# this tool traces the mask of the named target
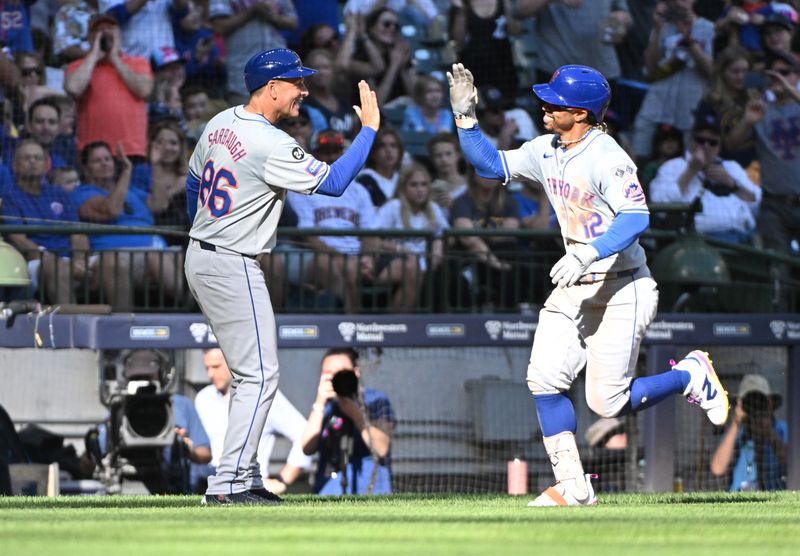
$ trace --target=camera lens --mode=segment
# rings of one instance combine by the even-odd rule
[[[354,371],[350,370],[342,370],[335,374],[332,379],[332,386],[337,395],[341,397],[355,397],[358,387],[358,379]]]

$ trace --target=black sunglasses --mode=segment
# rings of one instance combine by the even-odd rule
[[[787,68],[779,68],[781,69],[777,69],[771,70],[783,76],[788,76],[794,73],[795,73],[794,70]]]
[[[718,139],[703,137],[694,136],[693,138],[696,143],[701,144],[707,145],[713,147],[719,146],[720,142]]]
[[[41,75],[42,71],[40,68],[36,67],[31,67],[27,68],[22,68],[20,73],[24,76],[29,76],[34,74]]]
[[[399,25],[397,21],[391,21],[387,20],[381,22],[381,26],[384,28],[388,29],[392,28],[396,29],[400,26]]]

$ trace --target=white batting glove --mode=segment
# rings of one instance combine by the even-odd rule
[[[470,71],[464,67],[460,62],[452,65],[452,72],[447,72],[449,87],[451,107],[454,114],[462,115],[469,118],[475,118],[475,112],[478,101],[477,89],[474,85],[473,77]]]
[[[552,268],[549,275],[553,284],[559,287],[566,287],[574,285],[585,272],[591,264],[599,258],[599,253],[595,248],[588,244],[579,244],[571,251],[566,253]]]

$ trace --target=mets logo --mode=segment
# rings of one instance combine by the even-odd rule
[[[645,200],[645,196],[643,190],[638,182],[633,181],[625,185],[624,190],[624,194],[625,198],[637,203],[643,203]]]
[[[304,170],[312,176],[316,176],[324,166],[324,163],[313,158],[312,158]]]
[[[298,146],[299,147],[294,147],[291,152],[293,158],[297,160],[302,160],[305,154],[302,148]]]

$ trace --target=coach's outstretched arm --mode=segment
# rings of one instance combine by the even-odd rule
[[[450,98],[460,143],[465,157],[475,168],[477,174],[485,178],[507,181],[509,177],[499,152],[486,138],[481,132],[477,124],[476,109],[478,98],[472,75],[461,63],[452,65],[452,73],[448,71],[447,75],[450,91]]]
[[[360,106],[352,106],[361,121],[362,126],[361,130],[345,153],[330,166],[329,173],[315,192],[325,195],[338,197],[342,195],[348,186],[354,179],[365,163],[372,146],[373,141],[380,124],[380,113],[376,93],[370,89],[368,84],[363,80],[359,82]]]

